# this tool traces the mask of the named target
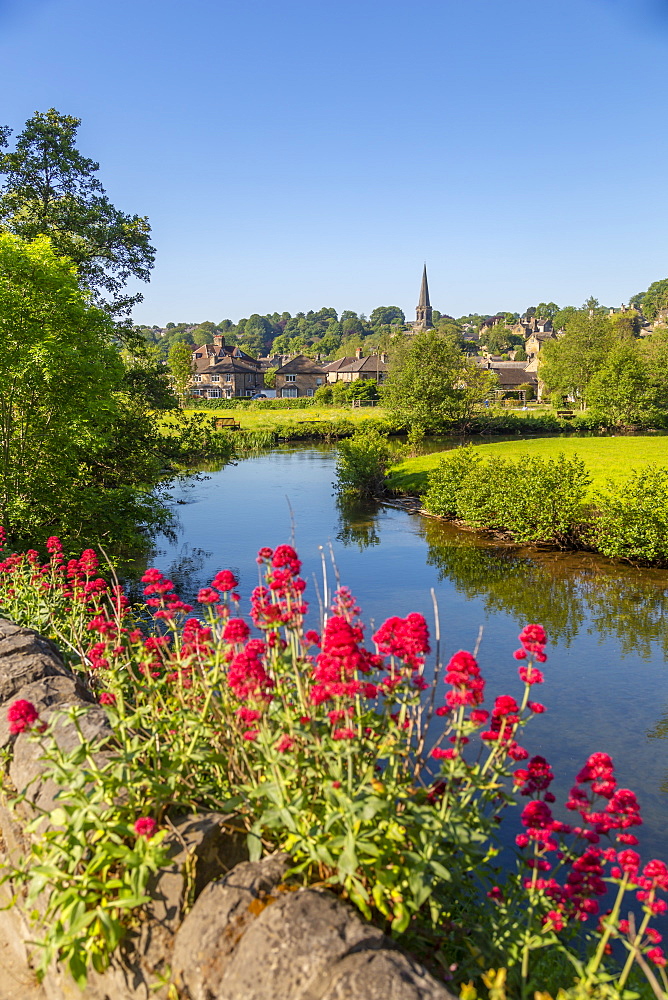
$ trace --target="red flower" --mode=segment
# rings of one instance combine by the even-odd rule
[[[234,590],[238,584],[238,578],[229,570],[224,570],[217,573],[211,584],[212,588],[225,592],[229,592]]]
[[[246,641],[250,634],[250,630],[247,624],[242,619],[236,618],[231,618],[227,620],[222,636],[224,641],[231,643],[242,643]]]
[[[276,746],[276,750],[281,753],[288,752],[294,748],[295,742],[293,738],[286,734],[277,742]]]
[[[484,692],[485,680],[481,677],[477,661],[469,652],[461,650],[454,654],[448,664],[444,682],[453,685],[453,690],[448,692],[446,696],[446,703],[452,708],[463,705],[476,706],[482,703],[484,699]]]
[[[340,728],[332,731],[332,738],[335,740],[351,740],[356,738],[356,732],[351,728]]]
[[[153,836],[157,828],[156,820],[152,817],[146,816],[137,819],[134,824],[134,831],[137,836],[142,836],[149,840]]]
[[[116,695],[111,692],[103,691],[99,697],[99,703],[102,705],[112,705],[116,703]]]
[[[428,627],[423,616],[417,613],[411,613],[404,619],[395,616],[387,619],[373,637],[381,653],[394,656],[401,660],[412,669],[417,669],[424,664],[424,655],[430,651]]]
[[[7,719],[10,724],[9,729],[11,734],[18,734],[23,732],[35,723],[39,716],[37,710],[33,704],[27,700],[19,699],[11,704],[7,711]]]
[[[220,600],[220,595],[214,588],[206,587],[199,590],[197,597],[197,602],[204,604],[217,604]]]

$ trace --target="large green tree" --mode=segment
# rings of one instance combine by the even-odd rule
[[[588,389],[592,379],[602,365],[616,338],[612,325],[594,300],[588,300],[583,308],[575,312],[567,322],[564,336],[544,343],[540,353],[539,375],[549,392],[570,397],[582,406],[586,406]]]
[[[141,299],[141,295],[128,296],[123,289],[130,278],[148,281],[154,260],[154,249],[150,243],[150,227],[147,218],[124,213],[111,204],[97,175],[99,165],[79,152],[75,144],[80,119],[60,113],[53,108],[46,112],[36,112],[16,139],[13,151],[8,150],[10,128],[0,126],[0,174],[5,176],[0,192],[0,228],[27,239],[48,235],[57,251],[77,264],[79,280],[94,292],[99,303],[118,316],[127,314],[132,305]]]
[[[625,425],[648,422],[653,418],[655,410],[655,394],[651,385],[648,369],[644,362],[637,341],[627,339],[613,345],[600,368],[596,372],[590,382],[587,392],[588,407],[593,411],[605,416],[617,425]]]
[[[454,422],[461,423],[469,420],[476,406],[485,399],[496,383],[496,376],[480,368],[464,356],[453,338],[441,336],[436,330],[428,330],[406,339],[393,352],[387,380],[381,388],[381,400],[396,416],[414,426],[427,430],[442,430]]]
[[[94,461],[107,446],[120,407],[114,393],[121,389],[125,371],[119,352],[112,342],[113,324],[105,312],[91,306],[78,284],[76,271],[71,262],[58,256],[45,236],[29,242],[9,234],[0,234],[0,469],[0,520],[9,530],[40,525],[66,507],[67,501],[80,484],[81,465],[84,454]]]

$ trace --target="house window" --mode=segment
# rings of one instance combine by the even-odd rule
[[[285,376],[286,382],[295,382],[296,380],[296,375],[292,374],[288,374]]]
[[[312,389],[308,389],[306,395],[309,397],[313,397],[314,394],[314,390]]]
[[[322,384],[322,378],[318,377],[316,379],[316,386],[320,387]]]
[[[220,380],[220,376],[218,375],[212,375],[211,377],[211,381],[214,382],[219,382]]]
[[[202,357],[201,353],[195,353],[194,357],[196,358],[194,359],[199,359]]]
[[[202,380],[202,376],[200,375],[195,375],[194,377],[194,381],[197,382],[201,382]]]
[[[209,390],[208,394],[208,398],[220,398],[222,394],[220,388],[215,388],[217,389],[213,389]]]
[[[283,398],[294,398],[298,396],[298,391],[296,386],[291,387],[287,387],[283,388],[282,393]]]

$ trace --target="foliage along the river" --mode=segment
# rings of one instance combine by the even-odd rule
[[[667,911],[668,867],[661,860],[640,863],[636,830],[642,821],[635,794],[618,786],[610,756],[594,752],[578,772],[565,804],[574,819],[568,824],[553,815],[552,767],[519,742],[525,724],[546,710],[535,694],[544,679],[547,637],[541,625],[527,625],[519,635],[517,694],[501,694],[490,700],[477,657],[461,649],[443,664],[438,642],[433,670],[426,668],[432,641],[421,614],[387,618],[366,646],[359,608],[347,587],[337,589],[318,631],[306,629],[305,583],[296,551],[286,544],[257,553],[263,579],[251,596],[250,624],[239,616],[238,577],[224,569],[198,594],[200,617],[176,595],[172,581],[155,568],[144,573],[146,608],[132,609],[120,588],[106,585],[92,550],[66,563],[59,540],[51,537],[46,565],[33,552],[9,555],[0,565],[0,611],[66,642],[64,653],[97,694],[113,728],[102,758],[78,727],[80,745],[64,752],[52,736],[59,712],[42,719],[32,702],[17,699],[7,709],[10,731],[37,741],[60,789],[55,821],[32,840],[25,857],[6,866],[4,877],[25,890],[28,908],[43,946],[42,974],[54,959],[64,963],[83,987],[91,967],[101,972],[147,902],[149,877],[164,860],[161,842],[178,812],[206,807],[235,813],[247,828],[250,857],[278,849],[291,853],[293,881],[330,886],[451,979],[470,992],[486,969],[504,969],[512,996],[564,988],[564,996],[593,996],[609,982],[619,995],[628,985],[646,996],[667,987],[665,957],[652,918]],[[516,864],[499,867],[500,825],[512,827],[517,849]],[[630,906],[639,915],[636,924],[625,918]],[[78,710],[64,710],[77,728]],[[616,941],[621,961],[610,953]]]

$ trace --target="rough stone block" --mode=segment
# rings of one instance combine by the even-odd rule
[[[177,933],[174,946],[172,967],[177,985],[185,985],[192,1000],[210,1000],[219,994],[214,992],[215,985],[220,982],[224,967],[248,925],[254,918],[254,909],[261,911],[271,893],[280,882],[290,863],[286,855],[275,855],[258,862],[240,864],[222,880],[208,885],[201,894]]]
[[[238,820],[235,827],[235,816],[216,813],[203,813],[182,817],[173,824],[174,829],[165,842],[169,850],[169,859],[163,868],[150,880],[147,890],[152,899],[147,909],[149,919],[142,924],[141,931],[133,945],[142,968],[151,973],[170,963],[175,932],[182,922],[185,904],[193,904],[208,884],[229,872],[238,864],[247,860],[246,836]]]
[[[17,691],[14,700],[23,699],[32,702],[43,718],[46,710],[61,705],[82,702],[91,703],[95,700],[80,678],[63,675],[47,676],[24,686]],[[9,730],[9,723],[7,719],[6,711],[0,711],[0,748],[7,746],[17,738]]]
[[[4,619],[0,619],[0,705],[16,697],[19,690],[29,684],[49,676],[62,675],[69,676],[70,672],[65,666],[55,646],[49,641],[32,630],[20,627]]]
[[[41,758],[42,749],[39,742],[34,740],[28,733],[18,735],[14,748],[14,753],[9,771],[10,777],[16,789],[41,810],[47,813],[57,806],[56,798],[60,787],[51,780],[43,777],[47,765]],[[104,709],[98,705],[73,702],[85,708],[85,713],[78,719],[78,724],[85,739],[96,742],[101,750],[113,734]],[[53,732],[53,736],[57,744],[64,753],[74,750],[79,744],[79,736],[72,721],[63,716],[56,721]],[[44,721],[48,721],[53,712],[67,708],[69,704],[65,703],[44,713]]]

